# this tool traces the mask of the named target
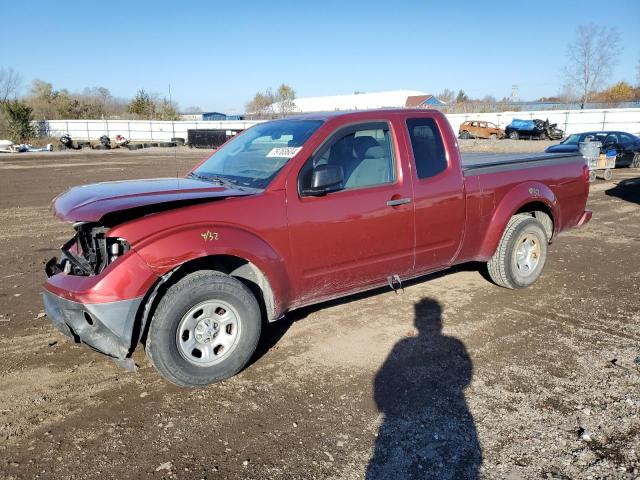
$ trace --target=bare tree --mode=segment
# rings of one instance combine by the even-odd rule
[[[453,103],[455,99],[455,93],[451,90],[447,88],[444,88],[446,89],[442,92],[436,95],[436,98],[441,101],[448,105]]]
[[[273,105],[276,100],[274,95],[270,89],[268,89],[264,92],[260,92],[256,93],[251,101],[246,104],[245,109],[246,113],[259,118],[270,118],[273,114]]]
[[[16,97],[22,82],[20,75],[11,68],[6,68],[2,67],[0,70],[0,102],[6,102],[11,97]]]
[[[581,109],[590,101],[596,91],[602,87],[616,62],[620,51],[619,42],[619,34],[615,28],[599,27],[591,22],[590,24],[579,26],[577,38],[569,45],[568,54],[568,63],[564,72],[567,84],[572,85],[580,99]]]
[[[640,88],[640,57],[636,66],[637,83],[637,87]]]
[[[278,113],[282,116],[287,116],[296,111],[295,96],[295,91],[289,85],[282,83],[278,89],[276,95],[276,100],[278,109]]]

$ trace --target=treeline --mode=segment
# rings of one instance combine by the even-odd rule
[[[22,84],[19,74],[10,68],[0,68],[0,139],[6,138],[18,142],[26,142],[36,134],[33,121],[60,119],[121,119],[144,120],[180,120],[179,105],[169,99],[140,89],[132,99],[126,99],[113,96],[107,87],[86,88],[80,92],[73,93],[65,89],[56,90],[52,84],[38,79],[33,80],[26,93],[20,95]],[[198,107],[190,107],[190,111],[198,110]]]

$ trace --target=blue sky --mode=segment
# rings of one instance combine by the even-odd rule
[[[640,58],[640,0],[578,1],[531,0],[512,2],[374,1],[284,1],[155,1],[141,0],[96,2],[70,0],[53,4],[45,1],[3,2],[3,22],[0,28],[0,66],[12,67],[21,74],[26,89],[33,78],[49,81],[56,87],[77,91],[89,86],[105,86],[116,96],[130,97],[140,88],[166,96],[169,83],[174,97],[182,107],[195,106],[228,113],[239,112],[256,91],[285,82],[293,86],[299,96],[309,96],[412,88],[430,93],[462,89],[475,98],[490,94],[500,98],[510,94],[512,84],[518,84],[521,100],[557,94],[562,84],[561,70],[566,61],[566,52],[579,24],[591,22],[618,28],[623,49],[611,80],[637,81],[636,67]]]

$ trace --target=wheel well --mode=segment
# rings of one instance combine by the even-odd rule
[[[545,204],[541,202],[532,202],[524,205],[513,214],[515,215],[525,213],[529,214],[539,220],[543,226],[549,240],[551,240],[553,236],[555,223],[554,220],[553,215],[549,207]]]
[[[214,255],[199,258],[186,262],[163,276],[146,295],[139,310],[132,337],[131,354],[139,340],[144,343],[150,322],[157,306],[165,291],[190,273],[200,270],[210,270],[222,272],[241,281],[250,289],[257,299],[263,318],[270,322],[277,319],[275,308],[275,299],[269,281],[258,267],[244,258],[228,255]]]

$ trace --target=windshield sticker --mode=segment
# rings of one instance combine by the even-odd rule
[[[275,147],[265,156],[268,157],[292,158],[303,148],[301,147]]]

